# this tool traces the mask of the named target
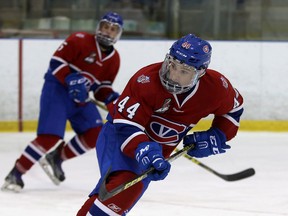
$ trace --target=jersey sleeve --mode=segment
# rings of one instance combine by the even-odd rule
[[[65,83],[65,77],[74,70],[69,64],[69,62],[73,62],[77,57],[78,56],[80,51],[79,47],[81,46],[81,41],[80,39],[84,37],[84,34],[76,33],[71,35],[59,46],[59,47],[54,53],[50,61],[49,69],[54,76],[63,84]]]
[[[109,61],[110,62],[104,63],[107,64],[107,68],[105,68],[105,72],[98,76],[104,76],[99,78],[104,81],[101,81],[100,85],[95,88],[94,93],[94,97],[98,100],[104,102],[107,97],[112,93],[115,92],[112,86],[117,75],[120,67],[120,57],[118,52],[116,51],[118,50],[114,50],[115,53]]]
[[[240,118],[244,110],[243,107],[243,98],[242,96],[237,89],[235,89],[232,85],[228,80],[228,79],[221,75],[218,89],[219,89],[218,96],[219,94],[219,99],[218,99],[220,102],[218,107],[215,112],[215,116],[212,123],[212,127],[216,127],[223,131],[225,133],[227,140],[228,141],[235,137],[238,131],[240,124]]]
[[[137,80],[137,76],[133,76],[130,80],[126,86],[116,104],[115,109],[114,119],[113,121],[119,132],[119,138],[122,142],[121,149],[123,153],[131,157],[134,157],[134,153],[139,143],[149,141],[149,137],[147,135],[144,131],[146,125],[151,117],[153,110],[154,98],[152,94],[152,90],[153,86],[153,81],[143,84]]]

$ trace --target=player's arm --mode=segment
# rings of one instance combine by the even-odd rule
[[[239,126],[240,118],[243,112],[243,99],[241,95],[230,83],[227,79],[222,76],[223,84],[219,85],[215,95],[220,103],[215,108],[214,114],[215,116],[213,120],[211,128],[209,130],[205,131],[196,132],[190,135],[185,136],[183,140],[184,146],[192,143],[196,144],[194,148],[188,152],[189,155],[195,157],[205,157],[216,154],[225,153],[227,149],[230,149],[230,146],[225,143],[232,139],[237,133]]]
[[[105,103],[106,105],[117,99],[119,97],[119,93],[115,91],[112,87],[112,85],[118,73],[120,65],[120,58],[118,53],[115,49],[113,52],[114,53],[111,59],[109,59],[109,62],[105,63],[107,68],[105,72],[106,73],[101,74],[100,77],[102,81],[97,86],[97,83],[92,86],[91,89],[93,90],[95,99],[96,99]]]
[[[155,172],[151,173],[148,177],[151,180],[156,181],[165,179],[169,172],[171,167],[170,163],[166,161],[163,155],[162,149],[162,145],[156,142],[150,141],[146,134],[143,132],[144,128],[140,125],[134,122],[127,120],[115,119],[114,124],[117,129],[117,137],[119,142],[122,143],[121,150],[123,153],[125,155],[136,160],[138,164],[138,169],[142,172],[146,171],[152,167],[155,168]]]
[[[225,99],[222,103],[225,108],[229,103],[231,107],[226,113],[222,114],[215,115],[215,116],[212,123],[212,127],[216,127],[220,129],[220,130],[224,132],[227,140],[228,141],[235,137],[238,131],[240,124],[240,119],[242,115],[244,110],[243,105],[243,99],[241,95],[238,91],[238,90],[233,88],[230,92],[230,93]]]
[[[115,100],[119,97],[119,93],[115,91],[114,90],[112,87],[112,82],[109,80],[105,80],[107,81],[102,81],[98,86],[95,82],[92,86],[91,89],[93,91],[95,99],[104,103],[107,105]]]
[[[140,86],[136,86],[138,82],[130,81],[117,101],[115,105],[115,113],[113,122],[117,130],[118,139],[121,143],[121,151],[127,156],[136,160],[141,171],[144,171],[152,167],[157,171],[150,175],[149,174],[150,179],[155,181],[164,179],[168,175],[171,165],[165,161],[162,150],[162,147],[159,143],[151,141],[144,131],[145,130],[145,126],[151,117],[153,110],[153,99],[150,101],[145,100],[150,96]]]
[[[237,89],[234,88],[227,78],[220,74],[219,73],[215,80],[216,82],[217,100],[219,101],[219,105],[215,106],[214,113],[215,116],[212,123],[212,127],[217,128],[222,131],[225,135],[227,141],[228,141],[235,137],[238,131],[240,123],[240,119],[243,112],[244,111],[243,106],[243,98]]]
[[[49,71],[58,81],[64,85],[66,85],[65,80],[66,77],[70,74],[79,72],[79,68],[73,67],[73,62],[77,57],[79,52],[80,52],[78,47],[79,45],[80,47],[79,42],[81,38],[77,34],[73,34],[67,38],[58,48],[53,55],[50,61],[49,67]],[[78,46],[77,45],[78,42]]]
[[[151,108],[142,100],[140,95],[144,92],[139,91],[131,92],[129,87],[130,86],[126,87],[121,95],[117,101],[114,108],[115,111],[113,123],[117,129],[119,136],[119,141],[122,143],[121,148],[122,152],[126,155],[133,158],[135,157],[135,151],[137,148],[139,143],[146,142],[150,140],[146,133],[144,132],[145,126],[150,118],[153,112]]]
[[[72,63],[77,59],[79,55],[80,51],[79,47],[80,47],[84,44],[85,34],[83,33],[76,33],[69,36],[59,47],[55,52],[50,62],[49,69],[51,74],[61,83],[66,86],[70,97],[74,102],[79,103],[85,103],[89,101],[89,95],[88,93],[90,89],[91,81],[94,77],[84,76],[89,73],[81,71]]]
[[[136,160],[138,164],[140,172],[144,172],[152,167],[155,168],[155,172],[151,173],[148,177],[151,180],[156,181],[165,179],[169,172],[171,167],[170,163],[166,161],[163,155],[162,149],[162,145],[156,142],[150,141],[146,134],[143,132],[144,128],[140,125],[134,122],[127,120],[117,119],[113,121],[117,129],[117,137],[121,144],[122,143],[121,147],[121,151],[127,156]]]

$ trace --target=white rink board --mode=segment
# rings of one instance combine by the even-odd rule
[[[218,70],[228,77],[234,86],[241,92],[244,97],[245,109],[242,119],[253,120],[288,120],[288,113],[286,110],[288,106],[288,86],[286,83],[288,76],[287,68],[288,64],[286,52],[288,46],[288,42],[254,42],[232,41],[210,41],[213,48],[212,60],[209,68]],[[43,40],[25,39],[23,42],[23,98],[23,120],[37,120],[39,109],[39,101],[43,80],[44,73],[46,72],[51,56],[63,40]],[[121,64],[119,73],[115,81],[114,86],[115,90],[121,92],[129,79],[134,73],[142,67],[152,63],[158,62],[163,60],[173,41],[153,40],[121,40],[115,45],[121,56]],[[1,58],[0,73],[5,78],[0,79],[0,84],[2,91],[1,96],[0,121],[7,120],[17,120],[18,82],[18,41],[1,39],[0,42],[0,54]]]

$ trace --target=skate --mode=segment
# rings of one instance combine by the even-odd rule
[[[64,171],[63,171],[61,166],[63,161],[60,156],[60,149],[61,149],[63,145],[60,144],[55,150],[49,153],[41,159],[39,161],[40,166],[42,167],[44,171],[52,181],[55,185],[59,185],[61,182],[65,180],[65,176]]]
[[[18,193],[19,192],[23,189],[24,185],[24,183],[21,177],[22,175],[22,173],[21,173],[14,167],[6,177],[5,180],[5,182],[1,188],[2,191],[7,191],[14,192]]]

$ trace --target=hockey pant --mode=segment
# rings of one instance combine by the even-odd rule
[[[119,216],[125,216],[133,207],[138,201],[146,190],[150,182],[150,180],[146,178],[140,182],[134,185],[111,198],[102,202],[98,198],[98,194],[92,195],[84,204],[78,212],[77,216]],[[118,172],[111,173],[108,178],[106,182],[106,187],[108,191],[111,190],[121,184],[133,179],[136,175],[131,172],[127,171],[116,171]]]

